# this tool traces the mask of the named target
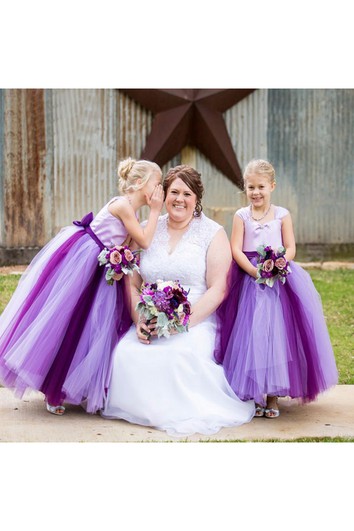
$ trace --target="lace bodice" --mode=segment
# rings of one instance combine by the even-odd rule
[[[199,298],[201,294],[205,292],[207,288],[206,283],[206,264],[207,252],[211,241],[218,230],[223,227],[202,214],[200,218],[193,218],[188,229],[177,244],[173,251],[170,254],[169,237],[167,225],[168,216],[167,214],[159,218],[157,227],[153,241],[149,248],[142,253],[140,267],[142,277],[145,282],[154,282],[159,279],[164,280],[179,280],[183,287],[191,290],[189,297],[192,303]]]
[[[277,206],[274,207],[274,219],[263,224],[252,219],[251,215],[250,206],[239,209],[236,213],[244,222],[244,231],[243,252],[252,252],[256,251],[257,247],[263,244],[268,245],[276,249],[282,245],[282,235],[281,230],[282,222],[282,218],[290,212],[283,207]]]

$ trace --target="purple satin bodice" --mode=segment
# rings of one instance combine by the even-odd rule
[[[110,204],[117,200],[127,200],[122,196],[118,196],[113,198],[100,210],[91,223],[90,226],[94,233],[98,238],[106,247],[110,248],[116,245],[120,245],[127,238],[127,230],[122,222],[109,212],[108,208]]]

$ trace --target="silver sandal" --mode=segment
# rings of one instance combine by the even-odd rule
[[[264,414],[266,418],[270,418],[270,419],[279,417],[280,413],[279,408],[268,408],[266,407],[264,411]],[[278,406],[278,399],[276,396],[275,404]]]
[[[259,405],[256,405],[255,410],[254,418],[255,417],[263,417],[265,412],[265,408]]]
[[[61,405],[56,406],[50,405],[50,404],[46,402],[46,407],[47,411],[55,415],[61,416],[62,415],[65,413],[65,407]]]

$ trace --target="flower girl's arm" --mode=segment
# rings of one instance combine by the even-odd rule
[[[190,322],[189,326],[193,326],[201,322],[214,312],[221,303],[226,293],[227,277],[231,262],[231,256],[230,245],[226,234],[224,230],[220,228],[209,245],[207,256],[207,266],[206,279],[208,289],[196,303],[192,306]]]
[[[158,218],[162,209],[164,196],[162,187],[160,185],[155,188],[149,203],[150,211],[147,223],[144,227],[141,227],[137,219],[133,208],[127,201],[116,201],[109,206],[110,213],[122,221],[128,233],[137,243],[142,249],[147,249],[151,243],[156,229]]]
[[[282,235],[283,245],[286,249],[285,257],[288,262],[294,259],[296,252],[296,246],[291,215],[287,214],[282,220]]]
[[[139,300],[139,292],[142,283],[142,279],[140,275],[135,271],[132,278],[130,278],[131,307],[131,315],[132,319],[136,326],[136,330],[139,341],[145,344],[149,344],[150,342],[147,335],[150,334],[150,330],[148,326],[139,319],[139,313],[135,309],[137,304]],[[145,330],[147,334],[143,334],[143,330]]]
[[[234,259],[241,268],[252,277],[257,278],[257,269],[249,260],[242,250],[243,249],[244,231],[244,224],[242,219],[236,214],[234,215],[233,224],[231,238],[231,243],[232,255]]]
[[[139,291],[143,282],[141,277],[140,274],[135,271],[134,271],[133,275],[130,279],[130,285],[131,307],[131,316],[134,323],[137,324],[139,320],[139,313],[135,310],[136,306],[139,301]]]

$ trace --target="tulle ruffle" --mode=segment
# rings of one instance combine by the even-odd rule
[[[253,398],[258,403],[265,405],[265,395],[287,396],[311,402],[320,393],[337,383],[338,378],[335,360],[323,312],[320,297],[313,284],[310,275],[295,262],[291,262],[292,271],[284,285],[278,282],[271,288],[258,284],[233,261],[229,279],[229,294],[217,311],[218,331],[214,355],[217,362],[223,364],[226,376],[232,388],[241,399],[246,400]],[[257,259],[255,252],[248,257],[255,264]]]
[[[17,395],[21,397],[27,389],[41,390],[51,404],[58,404],[64,401],[74,404],[86,403],[87,412],[94,413],[103,406],[105,393],[109,383],[113,348],[130,326],[129,301],[123,281],[110,286],[106,284],[103,268],[98,265],[97,257],[100,251],[96,242],[84,231],[71,226],[62,230],[35,258],[23,276],[10,302],[1,317],[0,332],[0,379],[3,385],[14,389]]]

